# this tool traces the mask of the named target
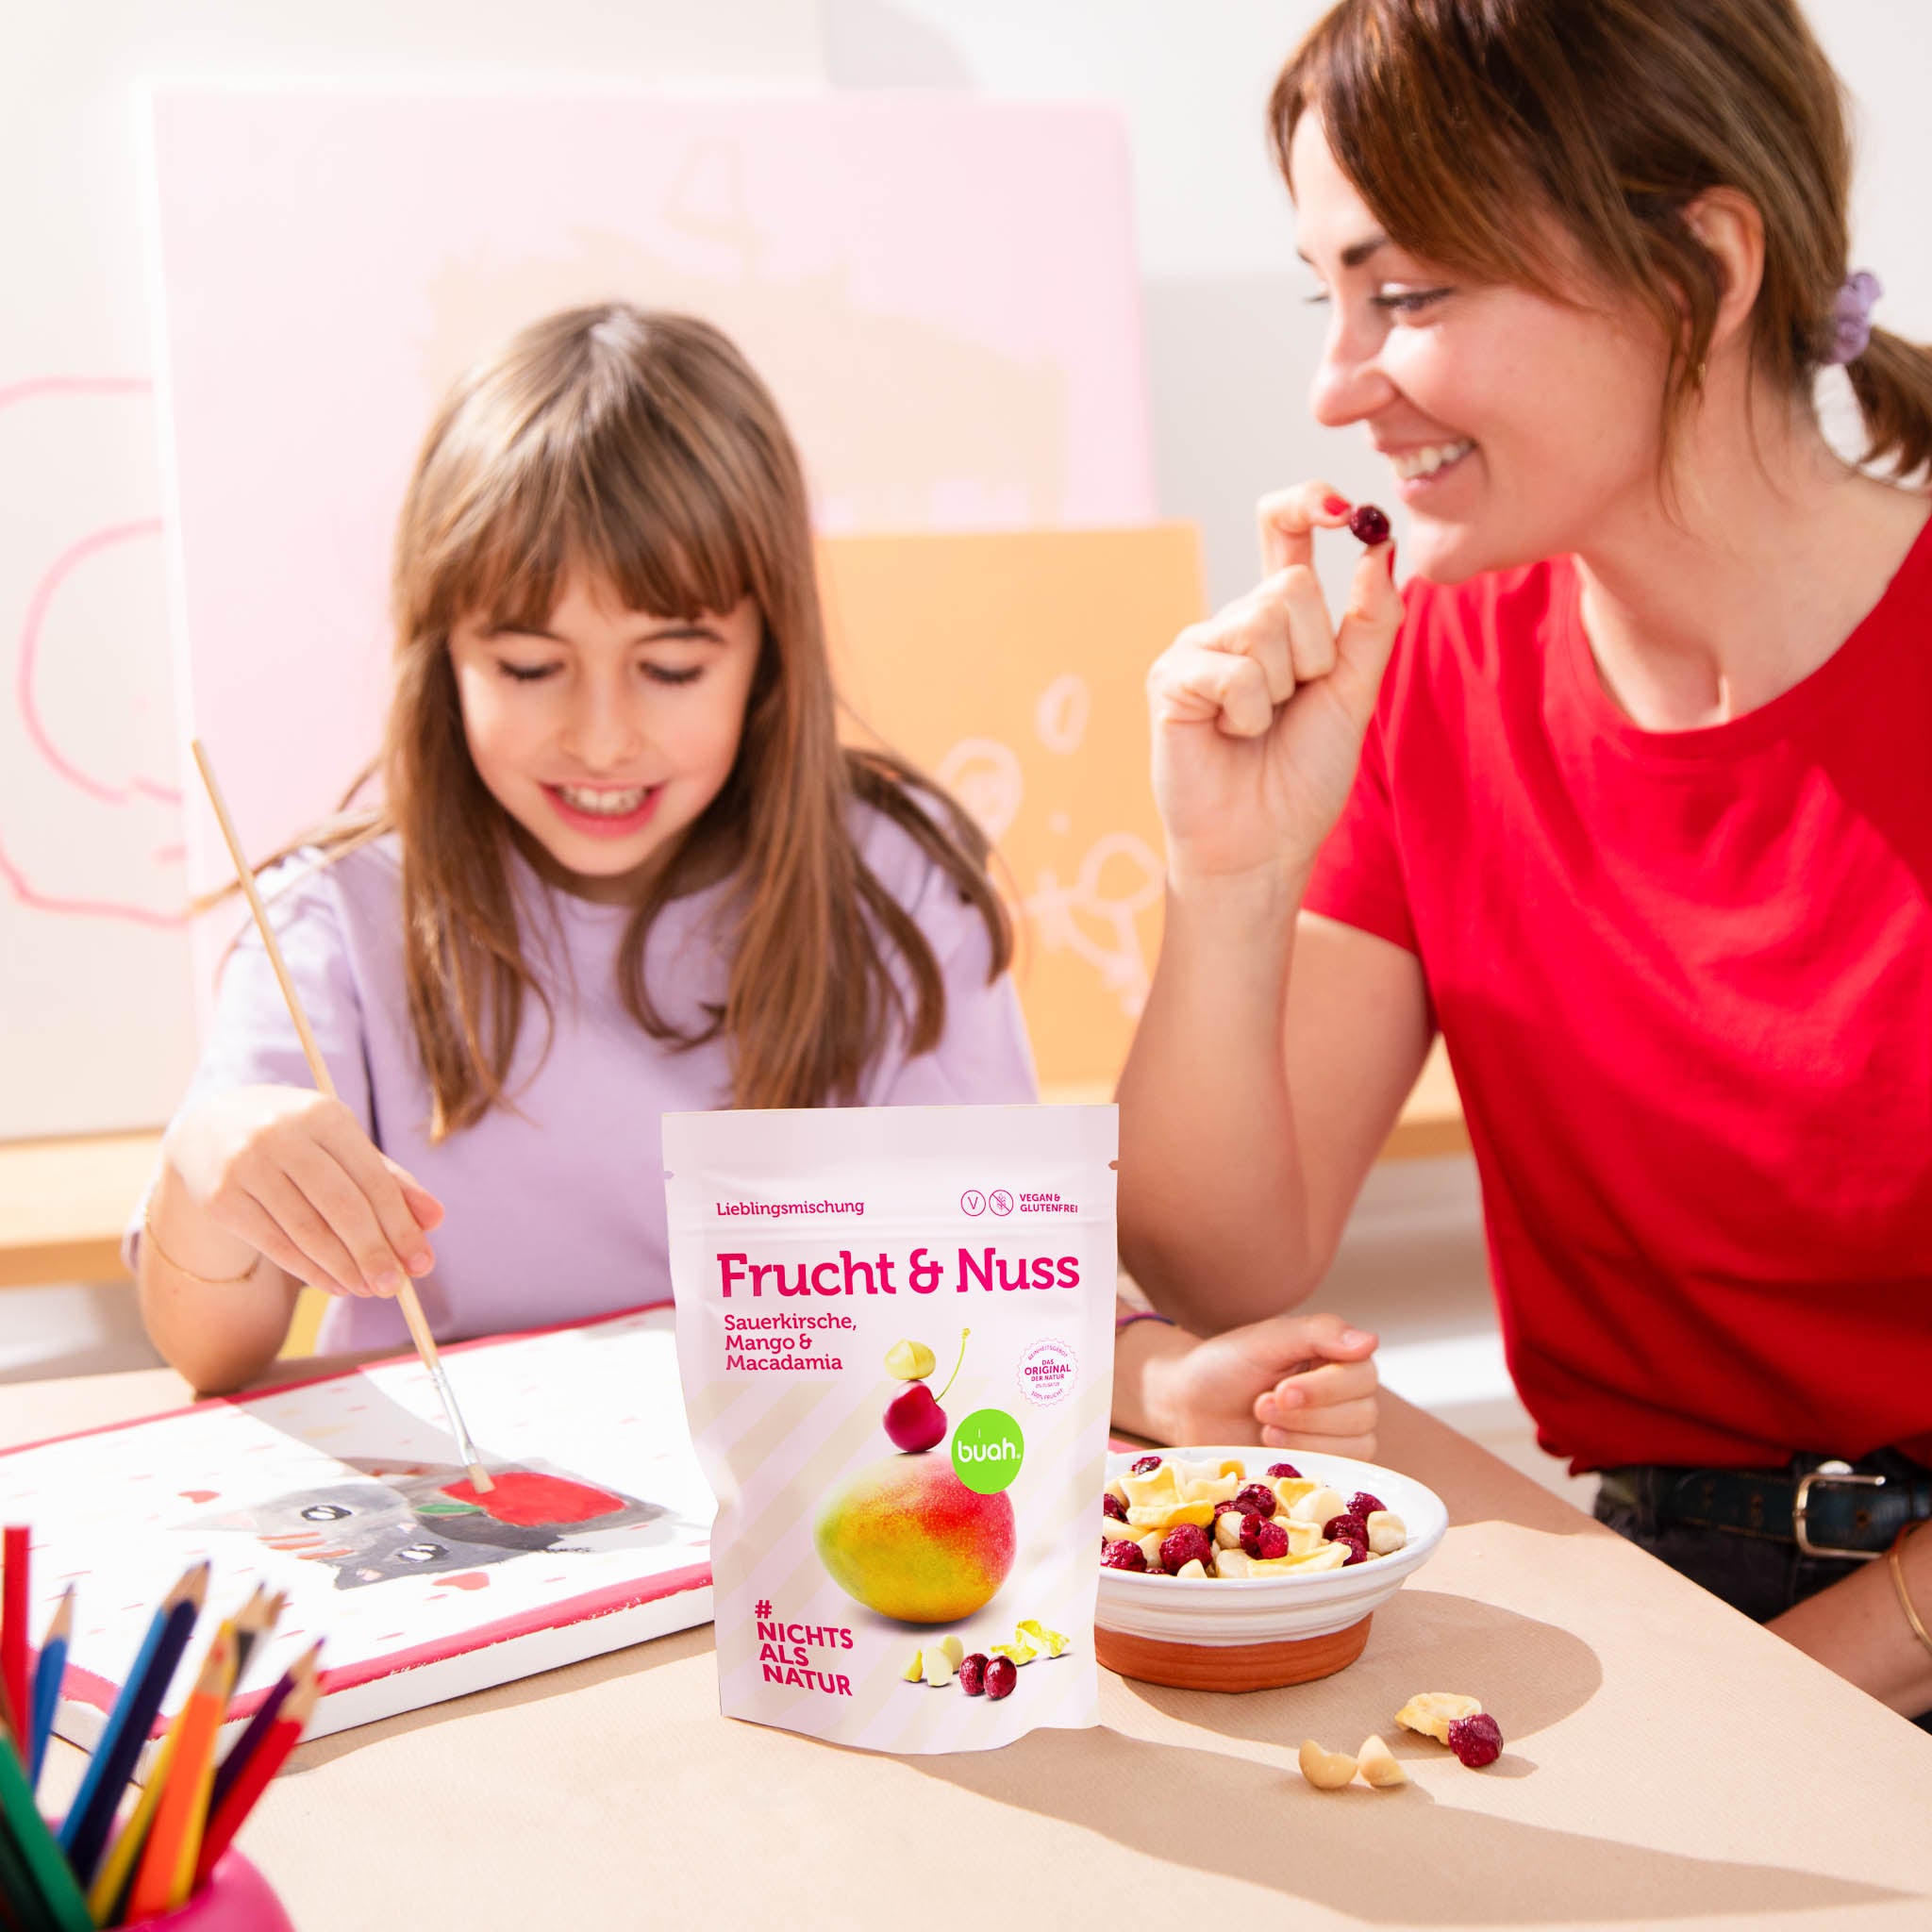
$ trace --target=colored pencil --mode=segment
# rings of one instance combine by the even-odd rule
[[[280,1591],[269,1593],[264,1586],[258,1586],[257,1591],[235,1619],[237,1656],[235,1674],[236,1689],[240,1689],[255,1653],[273,1632],[286,1605],[286,1594]]]
[[[0,1814],[29,1882],[22,1896],[39,1907],[57,1932],[93,1932],[94,1922],[66,1857],[39,1811],[11,1731],[0,1734]]]
[[[28,1778],[37,1787],[47,1748],[63,1682],[75,1612],[75,1585],[68,1585],[44,1637],[36,1663],[31,1698],[32,1707],[26,1740]]]
[[[192,1633],[205,1597],[209,1569],[205,1560],[186,1573],[157,1609],[141,1650],[112,1710],[61,1831],[61,1840],[80,1885],[91,1885],[125,1789]]]
[[[118,1924],[127,1911],[130,1893],[160,1805],[171,1780],[182,1735],[179,1712],[158,1749],[137,1801],[99,1863],[87,1898],[97,1925]],[[225,1621],[218,1630],[216,1643],[233,1643],[233,1621]],[[208,1659],[205,1658],[196,1682],[206,1673]]]
[[[300,1680],[289,1693],[275,1721],[260,1746],[252,1752],[208,1824],[202,1846],[196,1882],[211,1871],[263,1791],[299,1740],[322,1690],[321,1680],[312,1651],[295,1666]]]
[[[4,1823],[0,1823],[0,1926],[10,1932],[52,1932],[53,1923],[41,1907],[38,1892]]]
[[[130,1896],[128,1917],[136,1921],[173,1910],[187,1899],[200,1852],[214,1769],[214,1746],[234,1680],[235,1643],[232,1626],[225,1626],[212,1641],[195,1687],[175,1722],[175,1743],[162,1791]]]
[[[0,1710],[16,1735],[25,1739],[28,1727],[31,1698],[28,1629],[30,1564],[30,1533],[25,1525],[8,1524],[0,1535],[0,1684],[4,1684],[5,1696]]]
[[[317,1088],[327,1097],[338,1098],[335,1086],[293,985],[206,751],[198,739],[191,739],[191,748],[230,857]],[[396,1299],[421,1360],[440,1398],[472,1485],[476,1491],[488,1494],[494,1487],[468,1434],[413,1283],[405,1273]]]
[[[241,1735],[234,1740],[218,1766],[209,1804],[210,1813],[218,1811],[242,1768],[268,1734],[289,1695],[307,1673],[313,1670],[322,1646],[320,1639],[273,1686]]]

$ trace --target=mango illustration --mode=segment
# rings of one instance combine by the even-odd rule
[[[826,1572],[849,1596],[884,1616],[917,1624],[955,1622],[979,1609],[996,1594],[1013,1567],[1018,1541],[1008,1493],[977,1494],[959,1480],[948,1460],[933,1456],[893,1456],[860,1470],[826,1500],[814,1525],[814,1544]]]

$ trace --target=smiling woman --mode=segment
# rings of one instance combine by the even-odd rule
[[[1159,970],[1121,1089],[1123,1252],[1154,1300],[1196,1322],[1233,1323],[1303,1297],[1324,1273],[1354,1195],[1440,1027],[1469,1117],[1511,1367],[1545,1446],[1607,1475],[1601,1514],[1904,1711],[1932,1707],[1932,1666],[1872,1558],[1932,1505],[1932,588],[1924,466],[1932,455],[1932,354],[1874,325],[1877,280],[1847,261],[1848,150],[1837,82],[1792,0],[1581,0],[1499,8],[1482,0],[1342,0],[1288,61],[1271,102],[1271,136],[1331,319],[1310,401],[1319,421],[1368,434],[1412,514],[1407,591],[1395,594],[1390,548],[1367,553],[1339,621],[1324,608],[1310,560],[1351,507],[1318,482],[1261,505],[1266,582],[1174,644],[1152,674],[1156,781],[1170,846],[1170,907]],[[1862,463],[1840,461],[1818,426],[1814,383],[1841,365],[1868,431]],[[1902,1588],[1932,1598],[1932,1536],[1898,1564]]]

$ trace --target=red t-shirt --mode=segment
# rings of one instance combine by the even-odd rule
[[[1774,1465],[1800,1449],[1853,1457],[1893,1444],[1932,1462],[1932,534],[1929,525],[1874,608],[1824,665],[1770,704],[1728,724],[1669,734],[1638,728],[1604,691],[1579,618],[1577,572],[1568,558],[1443,588],[1416,584],[1348,808],[1322,854],[1307,906],[1417,953],[1467,1111],[1508,1361],[1544,1446],[1584,1469],[1632,1463]]]

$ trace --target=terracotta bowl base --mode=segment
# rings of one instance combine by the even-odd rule
[[[1095,1627],[1095,1657],[1100,1665],[1128,1678],[1183,1689],[1220,1691],[1246,1691],[1307,1682],[1333,1674],[1355,1661],[1366,1646],[1373,1614],[1341,1630],[1311,1638],[1231,1646],[1210,1646],[1150,1639]]]

